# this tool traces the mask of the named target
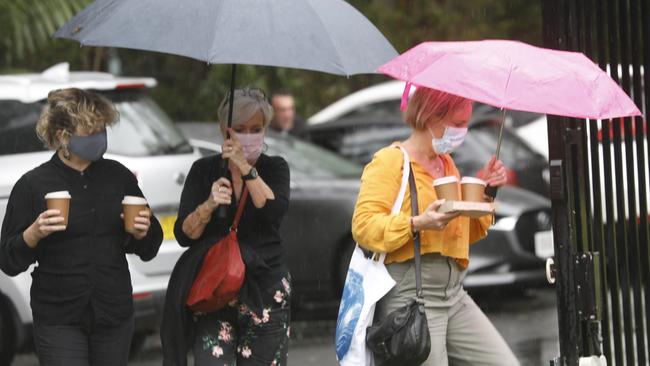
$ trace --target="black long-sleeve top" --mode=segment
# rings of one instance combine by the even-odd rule
[[[161,339],[163,351],[163,366],[187,366],[186,355],[193,341],[192,315],[186,305],[186,300],[194,279],[202,264],[205,255],[212,245],[227,234],[234,217],[238,203],[233,194],[233,202],[229,207],[228,218],[220,219],[215,211],[201,236],[195,240],[189,238],[182,230],[183,222],[196,208],[208,198],[212,185],[221,175],[221,155],[204,157],[196,161],[188,174],[182,194],[178,216],[174,229],[176,238],[181,245],[189,247],[179,259],[171,275],[167,290],[161,329]],[[239,300],[245,304],[252,310],[261,315],[263,306],[262,292],[281,279],[288,271],[285,252],[279,232],[282,220],[288,208],[290,192],[290,174],[288,164],[280,157],[272,157],[262,154],[255,165],[259,175],[274,193],[275,199],[266,201],[264,208],[257,209],[250,198],[246,203],[237,233],[243,260],[246,266],[245,281],[239,293]]]
[[[280,226],[285,213],[288,208],[290,192],[290,175],[288,165],[282,157],[271,157],[262,154],[255,165],[259,175],[274,193],[275,199],[266,201],[265,207],[257,209],[250,198],[246,203],[237,234],[242,252],[242,256],[247,266],[247,277],[255,276],[259,279],[258,283],[262,288],[273,285],[274,281],[279,281],[287,272],[286,256],[280,235]],[[213,243],[224,237],[231,226],[238,203],[233,194],[233,203],[229,206],[229,216],[225,219],[219,219],[216,211],[212,216],[211,221],[207,224],[201,237],[195,240],[191,239],[182,231],[184,219],[209,197],[212,185],[219,177],[221,156],[217,155],[200,159],[194,163],[187,177],[182,194],[177,220],[174,229],[175,235],[181,246],[190,246],[206,241]]]
[[[125,253],[134,253],[144,260],[150,260],[156,255],[162,241],[162,229],[156,218],[152,216],[149,233],[140,241],[125,232],[121,217],[123,196],[128,195],[144,197],[133,174],[125,167],[116,161],[104,159],[92,163],[82,172],[65,165],[55,153],[51,160],[23,175],[14,186],[9,199],[0,237],[0,269],[10,276],[14,276],[26,270],[34,262],[38,263],[32,273],[31,304],[34,321],[43,324],[61,325],[78,324],[88,305],[92,307],[95,323],[105,325],[115,325],[133,315],[132,287]],[[54,233],[41,240],[35,248],[30,248],[23,239],[23,233],[47,207],[44,197],[48,192],[69,190],[71,197],[68,224],[65,231]]]

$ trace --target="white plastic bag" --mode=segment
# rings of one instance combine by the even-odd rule
[[[366,329],[372,324],[376,304],[382,297],[388,293],[395,283],[384,265],[385,253],[380,255],[378,259],[368,258],[357,243],[353,253],[348,270],[338,314],[336,333],[336,352],[339,363],[343,366],[374,366],[374,359],[370,351],[365,345]],[[392,209],[392,215],[400,212],[408,183],[410,168],[408,153],[400,146],[395,146],[401,149],[404,159],[402,180],[399,192]]]

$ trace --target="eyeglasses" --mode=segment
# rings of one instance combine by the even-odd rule
[[[248,87],[244,88],[235,89],[235,97],[249,97],[257,100],[258,101],[267,101],[267,97],[264,91],[259,88],[255,88]],[[222,103],[224,105],[230,102],[230,98],[231,96],[230,91],[228,91]]]

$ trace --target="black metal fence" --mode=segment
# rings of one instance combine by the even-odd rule
[[[648,191],[648,174],[650,163],[648,148],[647,124],[644,118],[630,118],[602,121],[586,121],[549,116],[548,125],[554,228],[555,253],[561,357],[550,362],[557,365],[577,365],[580,357],[604,354],[609,365],[648,365],[650,345],[648,333],[650,326],[650,273]],[[583,52],[608,72],[634,100],[644,113],[650,106],[650,25],[650,0],[541,0],[544,24],[544,43],[546,47]]]

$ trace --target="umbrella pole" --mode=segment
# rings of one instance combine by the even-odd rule
[[[505,122],[506,113],[506,109],[502,107],[501,120],[501,124],[499,132],[498,141],[495,156],[496,156],[496,160],[498,160],[500,155],[500,150],[502,141]],[[493,198],[495,198],[497,193],[498,188],[496,187],[488,186],[485,191],[485,193],[489,196]]]
[[[232,121],[234,105],[234,95],[236,76],[236,64],[232,64],[231,73],[230,93],[229,102],[229,106],[227,126],[228,129],[232,127]],[[223,219],[227,218],[228,212],[227,205],[221,204],[218,209],[218,217]],[[229,178],[228,163],[228,159],[221,159],[221,166],[224,177]],[[226,139],[231,138],[229,133],[227,130],[226,135]]]
[[[503,136],[504,126],[505,125],[506,109],[504,108],[502,109],[501,120],[501,124],[499,133],[497,147],[495,156],[498,161],[500,154],[500,150]]]

